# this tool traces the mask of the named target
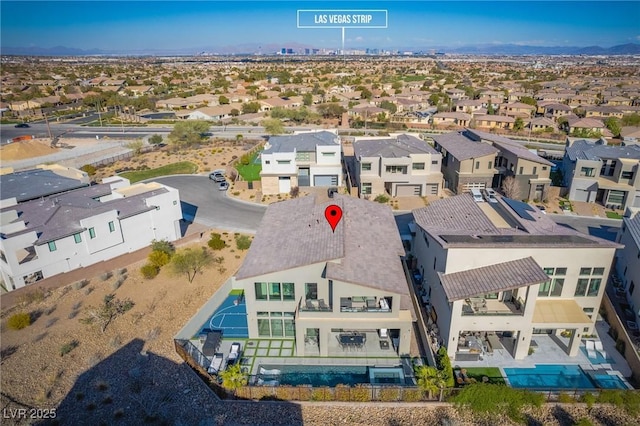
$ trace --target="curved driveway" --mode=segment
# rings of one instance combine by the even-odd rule
[[[150,179],[178,189],[182,203],[184,219],[210,227],[222,229],[234,232],[240,232],[255,233],[266,210],[266,206],[239,201],[227,196],[225,191],[219,191],[216,184],[205,175],[177,175]]]

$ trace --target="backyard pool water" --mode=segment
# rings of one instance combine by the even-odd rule
[[[531,368],[503,368],[504,372],[508,379],[511,387],[517,388],[542,389],[593,389],[597,388],[612,389],[625,389],[627,388],[623,381],[617,376],[602,375],[595,375],[593,380],[581,369],[579,365],[549,365],[541,364]]]
[[[315,387],[323,386],[334,387],[340,384],[352,386],[359,384],[371,384],[370,377],[372,377],[375,384],[393,384],[400,385],[404,384],[404,376],[402,373],[402,368],[387,368],[378,370],[377,368],[372,368],[365,366],[336,366],[332,365],[326,366],[280,365],[260,365],[266,370],[271,370],[275,369],[280,370],[280,374],[276,376],[270,376],[265,378],[278,380],[280,385],[289,385],[293,386],[302,385],[311,385]]]

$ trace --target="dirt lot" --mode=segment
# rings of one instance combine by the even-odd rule
[[[59,149],[51,147],[49,139],[34,139],[30,140],[22,141],[0,146],[0,157],[4,163],[4,161],[12,161],[43,156],[59,152]]]
[[[13,408],[24,406],[43,408],[61,407],[68,411],[89,412],[101,412],[106,416],[101,418],[109,424],[122,410],[122,417],[143,419],[147,411],[159,410],[142,390],[131,393],[126,387],[139,382],[143,386],[166,386],[172,383],[178,391],[192,376],[184,367],[173,346],[173,337],[188,320],[231,274],[237,270],[246,253],[235,248],[234,234],[222,234],[229,247],[214,254],[225,258],[221,269],[217,266],[207,268],[189,284],[186,276],[171,276],[167,266],[152,280],[143,279],[139,271],[144,262],[133,264],[124,271],[108,271],[112,275],[107,279],[101,274],[88,278],[89,283],[81,289],[79,284],[72,283],[51,292],[41,301],[37,301],[2,312],[2,402]],[[113,321],[103,334],[96,326],[81,323],[81,319],[86,318],[88,309],[100,305],[105,295],[111,293],[121,300],[128,299],[136,303],[131,310]],[[7,317],[16,312],[27,312],[37,319],[23,330],[10,330],[6,324]],[[78,345],[63,357],[61,352],[64,344]],[[202,242],[189,247],[199,247],[206,244],[208,232]],[[118,289],[115,283],[121,277],[126,278]],[[172,407],[173,401],[167,401],[167,407]],[[164,368],[152,368],[160,363]]]

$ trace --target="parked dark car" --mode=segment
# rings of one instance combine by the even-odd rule
[[[328,187],[327,193],[329,198],[333,198],[334,194],[337,194],[338,192],[338,188],[334,187],[330,187],[329,189]]]
[[[28,128],[30,127],[29,124],[25,123],[20,123],[15,125],[15,128]]]
[[[221,191],[226,191],[229,187],[229,185],[227,181],[225,180],[218,184],[218,189]]]

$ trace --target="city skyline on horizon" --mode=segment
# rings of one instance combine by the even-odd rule
[[[342,48],[340,28],[304,29],[296,27],[296,12],[300,9],[388,9],[388,29],[348,28],[345,32],[345,49],[424,50],[446,48],[452,49],[472,45],[509,45],[557,47],[611,46],[640,42],[640,27],[637,22],[640,11],[640,2],[572,1],[561,2],[489,1],[468,2],[462,1],[358,1],[319,3],[312,1],[256,1],[250,2],[222,1],[160,2],[140,1],[102,2],[98,1],[2,1],[0,5],[1,15],[1,47],[48,48],[63,46],[68,48],[126,53],[130,52],[179,51],[231,53],[233,49],[272,53],[281,47],[335,49]]]

